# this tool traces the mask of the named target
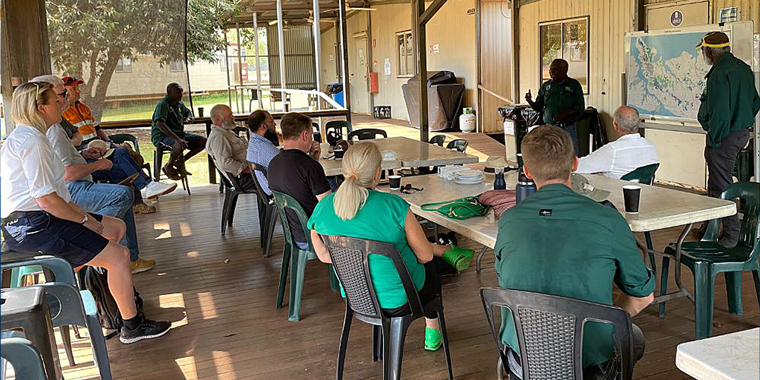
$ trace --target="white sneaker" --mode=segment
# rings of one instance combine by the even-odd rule
[[[167,184],[155,181],[151,181],[145,189],[146,193],[146,199],[153,199],[158,197],[164,195],[168,194],[174,191],[177,187],[177,183]]]

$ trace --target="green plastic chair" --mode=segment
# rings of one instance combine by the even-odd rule
[[[25,338],[17,337],[24,335],[21,333],[15,333],[17,334],[5,336],[11,332],[3,332],[2,340],[0,343],[0,353],[3,359],[11,363],[13,367],[16,379],[37,380],[48,380],[48,376],[44,372],[43,361],[37,348],[33,346],[31,342]],[[5,362],[2,365],[2,378],[5,379]]]
[[[289,312],[288,321],[299,321],[304,278],[307,261],[317,258],[311,239],[310,232],[306,227],[308,218],[301,205],[293,198],[286,194],[272,190],[281,225],[285,235],[285,241],[277,299],[276,308],[281,310],[284,296],[285,286],[288,275],[288,267],[292,264],[292,271],[290,277]],[[309,245],[309,250],[301,250],[294,242],[285,209],[290,209],[297,215]],[[331,264],[329,270],[331,288],[338,291],[339,285]]]
[[[640,167],[629,173],[628,173],[620,178],[625,181],[638,180],[639,183],[651,185],[654,183],[655,175],[656,172],[659,167],[660,163],[656,163],[641,167]]]
[[[748,182],[740,182],[730,185],[721,195],[721,199],[730,200],[739,197],[741,201],[744,218],[741,225],[739,242],[736,247],[728,249],[718,244],[720,218],[710,221],[703,239],[698,242],[683,243],[681,261],[693,272],[695,287],[696,339],[710,337],[712,330],[714,295],[714,285],[716,274],[725,272],[729,309],[731,314],[742,314],[741,295],[741,272],[752,271],[757,296],[760,303],[760,284],[758,255],[760,254],[760,232],[758,232],[758,218],[760,218],[760,183]],[[666,294],[667,290],[668,269],[669,259],[664,257],[661,279],[661,294]],[[671,244],[665,249],[666,253],[675,254],[675,245]],[[660,304],[664,315],[664,303]]]

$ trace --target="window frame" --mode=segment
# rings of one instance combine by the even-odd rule
[[[178,60],[174,61],[170,61],[169,66],[170,72],[184,72],[184,64],[182,61]],[[177,65],[178,63],[180,68],[178,69],[173,68],[172,66],[176,61]]]
[[[123,57],[118,60],[115,70],[114,68],[114,73],[131,73],[132,71],[132,59]],[[125,60],[129,62],[129,64],[125,66]],[[121,65],[121,69],[119,68]]]
[[[413,39],[412,29],[400,31],[395,33],[394,48],[396,51],[397,74],[396,75],[397,78],[410,78],[414,76],[415,70],[414,66],[410,71],[410,67],[406,67],[406,63],[409,56],[414,57],[414,47],[412,46],[411,55],[408,51],[407,42],[409,38]],[[403,37],[403,56],[399,48],[398,41],[400,37]],[[402,72],[402,57],[404,61],[404,72]]]
[[[543,40],[541,34],[541,28],[550,25],[560,24],[561,28],[560,32],[561,40],[560,47],[564,46],[565,24],[578,21],[586,21],[586,27],[586,85],[583,94],[590,95],[591,83],[590,52],[591,42],[591,34],[590,15],[582,16],[539,22],[538,25],[538,38],[539,42],[538,55],[538,66],[539,86],[544,83],[542,58],[543,45],[542,47]],[[558,58],[566,59],[563,54],[563,49],[560,49]]]

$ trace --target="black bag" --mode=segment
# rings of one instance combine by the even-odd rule
[[[104,268],[88,266],[84,270],[83,281],[85,288],[91,292],[97,307],[98,317],[102,328],[114,331],[106,335],[107,340],[119,334],[120,330],[123,325],[123,320],[115,300],[110,291],[107,280],[107,270]],[[142,314],[143,301],[136,289],[134,289],[134,296],[138,314]]]

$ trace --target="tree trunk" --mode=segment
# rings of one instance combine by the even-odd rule
[[[108,50],[106,62],[97,80],[97,86],[95,87],[95,91],[88,103],[93,113],[95,120],[99,123],[102,117],[105,100],[110,82],[117,66],[118,62],[121,57],[123,50],[118,48]],[[90,79],[90,83],[94,86],[96,80]]]

